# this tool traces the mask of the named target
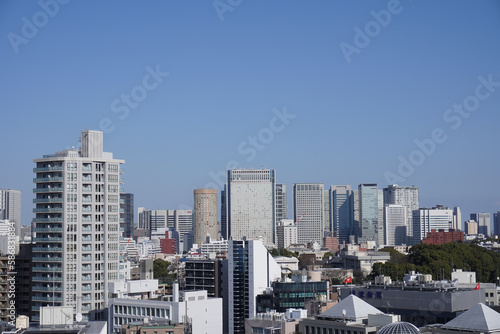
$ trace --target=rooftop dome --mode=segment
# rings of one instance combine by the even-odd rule
[[[384,326],[378,331],[378,334],[420,334],[420,332],[418,328],[412,324],[407,322],[398,322],[394,323],[391,323]]]

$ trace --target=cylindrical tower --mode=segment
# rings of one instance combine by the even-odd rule
[[[217,189],[195,189],[194,192],[193,225],[194,235],[194,243],[198,244],[198,246],[206,242],[206,237],[208,236],[212,239],[216,240],[218,236],[217,217]]]

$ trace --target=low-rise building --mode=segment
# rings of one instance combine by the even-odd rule
[[[113,298],[109,300],[109,313],[108,317],[109,329],[109,333],[120,333],[121,327],[126,324],[142,321],[146,318],[155,318],[168,319],[175,323],[182,323],[191,328],[193,334],[206,333],[223,333],[223,319],[222,298],[209,298],[206,291],[184,291],[182,301],[178,295],[178,287],[174,287],[174,292],[173,301],[149,300],[142,300],[119,298]]]
[[[354,295],[350,295],[338,303],[319,315],[312,318],[303,318],[299,324],[299,332],[306,334],[327,333],[347,333],[370,334],[374,334],[383,326],[387,324],[396,322],[400,320],[399,316],[386,314]]]

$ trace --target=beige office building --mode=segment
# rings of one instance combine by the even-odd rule
[[[216,189],[195,189],[194,192],[193,225],[194,235],[194,243],[200,245],[206,242],[207,235],[208,236],[215,241],[218,237],[217,212],[217,196],[218,194]]]

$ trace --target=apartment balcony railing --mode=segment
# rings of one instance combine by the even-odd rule
[[[57,197],[53,198],[37,198],[33,199],[33,203],[61,203],[63,202],[63,198],[61,197]]]
[[[35,193],[39,193],[56,192],[62,192],[64,189],[61,187],[52,187],[50,188],[34,188],[33,191]]]
[[[33,211],[35,213],[62,213],[64,209],[61,207],[57,207],[59,208],[34,208]]]
[[[33,172],[37,173],[38,172],[58,171],[63,171],[64,169],[64,167],[62,166],[54,166],[52,167],[45,167],[33,168]]]
[[[61,217],[55,217],[53,218],[35,218],[31,221],[36,222],[63,222],[63,218]]]
[[[63,260],[63,258],[61,257],[33,257],[32,260],[34,262],[62,262]]]
[[[33,232],[63,232],[63,229],[59,227],[55,227],[51,228],[33,228]]]
[[[37,242],[62,242],[63,238],[61,237],[44,237],[37,237],[32,239],[34,240],[32,241]]]
[[[34,183],[45,182],[62,182],[64,180],[63,177],[46,177],[42,178],[34,178],[33,181]]]
[[[33,247],[32,250],[34,252],[62,252],[63,250],[63,248],[61,247]]]

